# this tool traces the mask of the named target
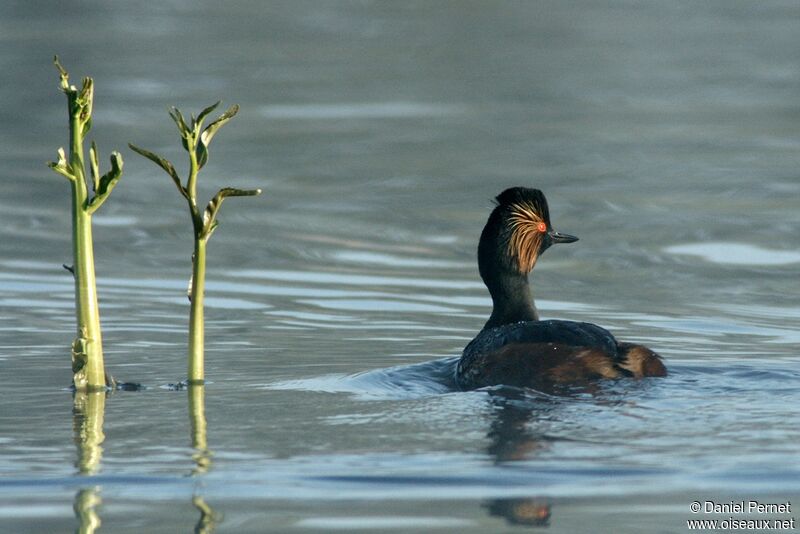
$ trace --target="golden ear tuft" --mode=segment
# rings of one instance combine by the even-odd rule
[[[508,244],[510,255],[517,260],[519,272],[527,275],[533,268],[536,262],[544,234],[547,230],[547,225],[534,206],[528,203],[516,204],[511,206],[509,221],[511,233]]]

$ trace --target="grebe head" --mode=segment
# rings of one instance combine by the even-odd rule
[[[577,237],[557,232],[552,228],[546,199],[541,190],[522,187],[513,187],[505,190],[495,198],[497,204],[490,216],[482,233],[478,249],[479,271],[487,285],[498,276],[519,275],[526,277],[534,267],[539,255],[552,245],[558,243],[569,243],[577,241]]]

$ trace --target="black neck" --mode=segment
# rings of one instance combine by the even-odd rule
[[[538,321],[538,314],[533,301],[527,275],[505,272],[496,274],[491,280],[484,279],[493,300],[493,312],[484,327],[486,329],[523,321]]]

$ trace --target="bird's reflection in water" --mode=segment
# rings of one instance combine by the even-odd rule
[[[489,390],[489,398],[494,408],[493,418],[487,437],[491,440],[487,451],[497,465],[523,461],[532,457],[549,447],[552,440],[544,433],[537,433],[530,424],[545,416],[558,404],[558,400],[544,394],[537,394],[533,391],[516,388],[499,387]],[[545,498],[535,496],[530,497],[495,499],[487,502],[483,505],[491,516],[504,518],[509,524],[532,527],[548,527],[551,516],[551,507]]]
[[[537,394],[531,390],[507,387],[493,389],[489,391],[489,399],[494,409],[492,422],[487,437],[491,439],[487,451],[497,464],[528,459],[549,446],[552,440],[545,433],[538,433],[532,428],[531,423],[545,416],[558,404],[558,400],[544,394]]]
[[[212,464],[212,452],[208,449],[207,436],[207,423],[205,415],[205,385],[188,385],[189,412],[191,433],[191,442],[193,450],[192,458],[195,464],[192,472],[192,476],[199,476],[207,473]],[[200,516],[194,528],[195,534],[209,534],[213,532],[223,517],[211,507],[197,491],[198,487],[192,499],[193,506],[200,512]]]
[[[533,527],[548,527],[551,515],[551,507],[545,500],[534,498],[513,498],[509,499],[498,499],[487,502],[485,506],[491,516],[502,517],[510,524],[515,525]]]
[[[105,438],[103,430],[105,404],[107,392],[103,391],[93,392],[75,392],[73,399],[73,431],[77,452],[77,458],[75,466],[79,475],[91,476],[99,471],[103,452],[102,444]],[[100,486],[92,485],[80,489],[76,494],[73,505],[75,516],[79,523],[78,532],[82,534],[92,534],[100,527],[101,523],[98,510],[102,502],[100,495]]]

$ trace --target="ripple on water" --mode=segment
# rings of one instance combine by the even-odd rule
[[[348,393],[359,399],[401,399],[418,398],[450,392],[457,390],[454,377],[458,356],[414,364],[378,369],[350,375],[336,374],[256,385],[261,389],[276,390],[292,390],[334,393]]]
[[[427,517],[423,516],[412,517],[401,516],[352,516],[347,518],[335,517],[312,517],[300,520],[296,523],[296,527],[330,530],[350,531],[357,530],[412,529],[426,530],[431,529],[456,529],[475,525],[474,521],[455,518]]]
[[[384,253],[380,253],[369,251],[347,250],[338,250],[332,253],[332,258],[338,261],[353,263],[360,265],[369,264],[392,267],[431,268],[438,269],[467,268],[471,267],[472,263],[454,261],[428,258],[401,256]]]
[[[439,305],[427,304],[409,301],[385,298],[380,300],[372,299],[304,299],[298,300],[299,303],[316,306],[326,309],[349,311],[401,312],[408,313],[460,313],[464,310]]]
[[[93,218],[93,223],[95,226],[114,227],[132,227],[138,224],[139,220],[137,217],[124,215],[114,215],[102,214]]]
[[[303,120],[364,119],[413,118],[456,114],[464,111],[460,105],[396,101],[394,102],[371,102],[328,104],[280,105],[270,105],[262,106],[259,110],[262,116],[272,119]]]
[[[19,260],[14,259],[10,260],[4,260],[0,262],[1,265],[12,270],[16,270],[28,272],[32,270],[47,271],[53,272],[54,268],[54,264],[51,262],[47,262],[31,260]]]
[[[707,261],[714,263],[733,265],[762,266],[776,266],[800,263],[800,252],[794,251],[768,249],[745,243],[725,242],[710,242],[706,243],[698,243],[669,246],[664,249],[668,254],[679,254],[700,257]]]
[[[260,270],[246,269],[247,270],[229,270],[229,275],[234,278],[242,278],[261,279],[277,281],[310,283],[326,285],[387,286],[401,286],[427,288],[464,289],[485,288],[482,283],[470,281],[427,279],[420,279],[416,277],[381,276],[346,273],[337,273],[317,271]]]

